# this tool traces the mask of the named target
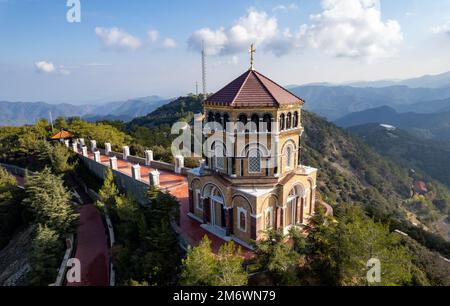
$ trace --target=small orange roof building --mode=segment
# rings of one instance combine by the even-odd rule
[[[60,130],[60,131],[55,134],[51,136],[50,135],[50,140],[59,140],[64,139],[62,140],[70,139],[74,138],[74,135],[71,133],[63,129]]]

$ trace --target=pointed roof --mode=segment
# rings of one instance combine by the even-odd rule
[[[277,107],[285,105],[300,104],[304,104],[303,100],[276,83],[258,72],[254,70],[250,69],[220,90],[206,99],[205,104],[214,105],[220,105],[236,107]]]
[[[61,129],[60,131],[55,134],[51,136],[50,135],[50,139],[54,140],[67,139],[74,138],[74,135],[71,133],[65,130]]]

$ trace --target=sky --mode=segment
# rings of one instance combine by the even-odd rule
[[[79,104],[107,102],[152,95],[170,98],[196,91],[196,82],[201,83],[201,47],[203,41],[207,54],[207,92],[215,92],[248,69],[250,43],[256,44],[255,69],[283,85],[329,82],[336,83],[365,80],[400,79],[450,71],[450,0],[284,0],[165,0],[156,1],[132,0],[0,0],[0,101],[38,101]]]

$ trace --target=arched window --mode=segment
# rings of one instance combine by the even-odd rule
[[[248,172],[252,174],[261,173],[262,169],[261,164],[261,155],[259,151],[259,150],[254,149],[256,150],[252,150],[249,152],[248,161]]]
[[[286,129],[290,129],[292,126],[291,127],[292,119],[292,114],[290,113],[288,113],[286,119]]]
[[[293,127],[296,128],[298,127],[299,119],[299,115],[297,111],[295,113],[294,111],[293,122]]]
[[[251,130],[251,132],[255,132],[259,131],[259,116],[257,114],[253,114],[251,118],[252,125]]]
[[[286,149],[286,167],[288,168],[292,168],[293,161],[292,158],[293,160],[292,154],[293,156],[292,151],[292,147],[290,146],[289,145]]]
[[[209,111],[207,121],[209,122],[213,122],[214,120],[214,115],[211,111],[210,113]]]
[[[264,125],[263,125],[265,130],[263,131],[271,132],[271,128],[272,118],[270,114],[265,114],[263,117],[263,121]]]
[[[286,115],[282,114],[281,113],[279,122],[280,126],[280,131],[284,130],[285,128],[285,116]]]
[[[216,113],[214,119],[214,121],[220,124],[222,124],[221,114],[220,113]]]
[[[240,114],[238,118],[238,122],[239,122],[243,125],[238,125],[238,131],[241,132],[245,131],[246,126],[247,122],[247,116],[244,114]]]

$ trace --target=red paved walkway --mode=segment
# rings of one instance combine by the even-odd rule
[[[158,170],[160,173],[160,181],[161,189],[164,189],[168,191],[180,201],[181,206],[180,227],[182,234],[190,245],[196,246],[206,234],[211,241],[213,250],[217,252],[221,245],[225,244],[224,240],[212,234],[200,227],[201,223],[193,219],[188,216],[189,207],[188,190],[188,185],[187,178],[181,175],[176,174],[172,172],[162,170]],[[118,159],[118,170],[121,172],[131,176],[131,167],[134,163]],[[149,173],[155,169],[141,164],[141,180],[149,184]],[[247,258],[253,257],[253,252],[245,247],[241,246],[242,253]],[[109,157],[102,155],[101,160],[102,164],[109,166]],[[93,160],[93,154],[89,152],[89,158]]]
[[[68,286],[109,286],[109,255],[107,235],[101,216],[88,197],[84,192],[77,188],[77,191],[80,195],[84,204],[80,209],[80,223],[77,232],[77,241],[75,258],[79,259],[81,264],[81,283],[76,283],[68,284]]]

